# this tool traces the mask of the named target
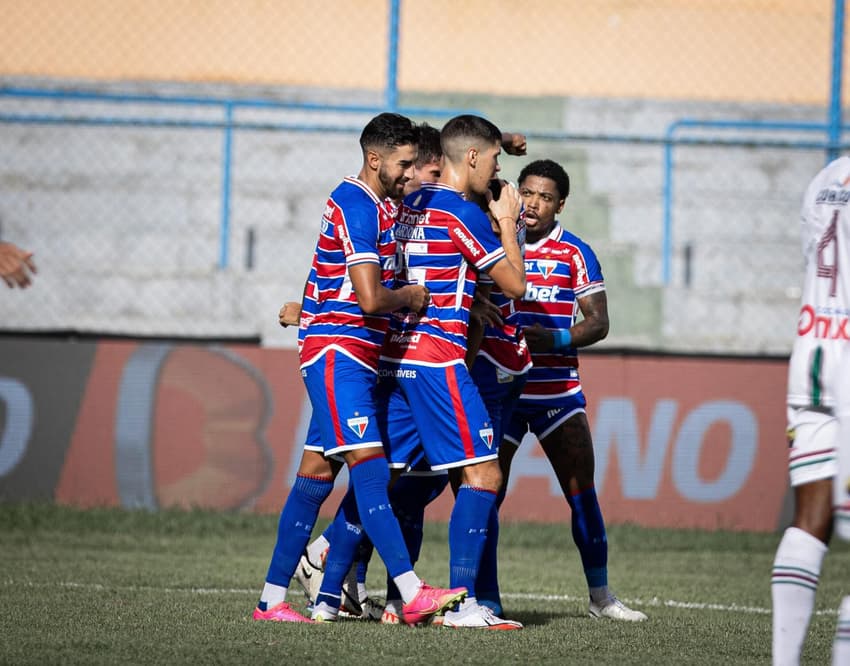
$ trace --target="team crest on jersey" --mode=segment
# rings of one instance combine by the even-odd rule
[[[479,434],[488,449],[492,449],[493,445],[494,437],[494,433],[492,428],[485,428],[480,430],[479,429]]]
[[[360,438],[362,438],[367,428],[369,421],[369,417],[367,416],[348,418],[347,423],[348,427]]]
[[[537,266],[538,270],[542,275],[544,279],[548,279],[552,274],[557,266],[557,262],[553,260],[537,260]]]

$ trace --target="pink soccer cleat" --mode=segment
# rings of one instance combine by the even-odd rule
[[[450,589],[433,588],[423,581],[415,598],[409,603],[404,604],[402,610],[403,622],[409,625],[419,624],[434,615],[439,613],[461,601],[467,596],[468,592],[465,587]]]
[[[292,622],[315,623],[312,619],[306,617],[295,610],[286,602],[282,602],[265,611],[260,610],[259,607],[255,608],[253,615],[253,620],[263,621]]]

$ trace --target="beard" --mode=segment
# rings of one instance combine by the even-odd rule
[[[403,179],[392,178],[382,166],[378,172],[378,179],[386,195],[391,198],[397,198],[403,194],[404,187],[404,183]]]

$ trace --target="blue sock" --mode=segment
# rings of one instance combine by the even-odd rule
[[[269,583],[283,587],[288,587],[299,560],[308,541],[322,504],[330,494],[333,488],[333,480],[298,475],[282,509],[279,520],[277,540],[274,548],[266,579]]]
[[[448,483],[448,475],[401,475],[389,492],[390,501],[399,523],[412,566],[418,561],[424,534],[424,518],[425,506],[441,494]],[[387,575],[387,600],[401,599],[400,593],[391,576]]]
[[[364,529],[384,563],[389,575],[394,578],[413,569],[399,524],[390,504],[387,488],[390,477],[386,459],[382,454],[359,462],[349,468],[350,480],[355,492],[357,505]]]
[[[498,568],[497,555],[499,534],[498,505],[493,505],[488,523],[487,534],[483,550],[478,574],[475,584],[476,596],[479,602],[489,607],[497,615],[502,615],[502,610],[498,580]]]
[[[323,602],[334,608],[340,608],[342,584],[353,562],[361,541],[363,531],[353,488],[350,486],[340,505],[334,519],[331,524],[328,537],[330,546],[325,564],[324,575],[319,593],[316,599],[316,605]]]
[[[594,487],[592,486],[574,495],[568,496],[567,501],[572,510],[572,535],[580,554],[588,587],[602,587],[607,586],[607,558],[608,552],[606,531],[603,518]]]
[[[496,501],[496,493],[488,490],[462,485],[458,491],[449,523],[450,577],[450,587],[466,587],[471,598],[475,596],[475,582],[477,577],[492,510]]]

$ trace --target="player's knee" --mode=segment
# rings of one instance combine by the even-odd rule
[[[498,461],[492,460],[485,462],[467,466],[463,468],[463,483],[475,487],[498,492],[502,483],[502,473]]]

